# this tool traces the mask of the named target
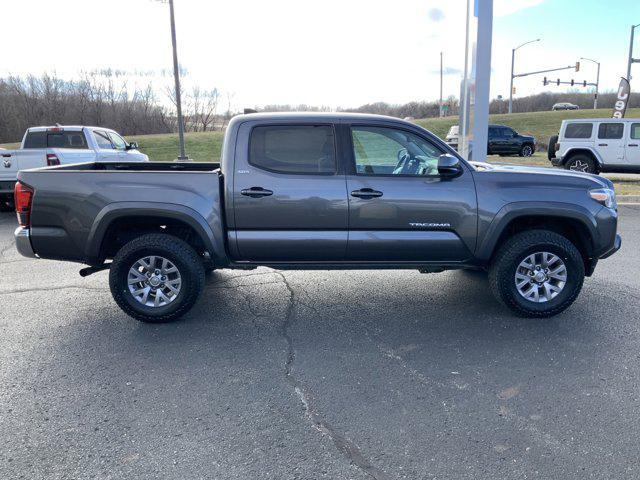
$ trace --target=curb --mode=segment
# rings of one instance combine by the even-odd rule
[[[616,196],[617,203],[620,205],[629,204],[636,204],[640,203],[640,195],[618,195],[620,196]]]

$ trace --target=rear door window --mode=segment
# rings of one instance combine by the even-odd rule
[[[630,138],[635,140],[639,140],[640,138],[640,123],[634,123],[631,125],[630,134]]]
[[[623,137],[624,123],[600,123],[598,131],[598,139],[620,139]]]
[[[324,125],[300,125],[292,126],[278,125],[255,127],[252,131],[250,141],[249,163],[257,167],[274,172],[285,173],[310,174],[331,174],[336,172],[335,141],[332,126]]]
[[[570,123],[566,125],[564,137],[567,139],[586,139],[591,138],[593,129],[593,123]]]
[[[35,131],[33,132],[28,132],[25,139],[23,149],[31,149],[46,148],[47,144],[46,131]]]
[[[52,148],[79,149],[86,149],[88,148],[85,136],[82,131],[63,131],[61,132],[47,132],[47,147]]]

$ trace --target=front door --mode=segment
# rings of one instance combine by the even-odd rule
[[[606,164],[624,164],[625,146],[625,141],[623,137],[625,124],[622,122],[604,122],[599,124],[596,142],[596,148],[598,152],[604,160]]]
[[[633,166],[640,166],[640,123],[631,123],[629,131],[625,136],[627,137],[625,149],[625,154],[626,164]]]
[[[96,153],[96,157],[97,161],[106,162],[119,162],[121,158],[120,151],[116,149],[107,131],[97,130],[93,130],[93,135],[97,146]]]
[[[347,176],[347,189],[349,193],[349,236],[347,252],[348,259],[354,261],[402,262],[454,262],[468,259],[475,247],[477,222],[477,204],[474,180],[471,172],[465,164],[460,176],[446,179],[438,174],[437,165],[439,156],[445,152],[427,137],[399,128],[351,125],[352,153],[351,171]]]
[[[315,262],[344,260],[346,253],[347,233],[347,199],[345,175],[338,169],[336,137],[333,124],[288,125],[282,124],[253,126],[248,122],[240,128],[237,144],[250,146],[248,150],[236,149],[233,188],[233,222],[230,229],[230,244],[236,243],[236,260],[268,262]]]

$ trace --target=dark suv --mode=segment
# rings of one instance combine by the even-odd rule
[[[488,138],[488,154],[497,154],[502,156],[511,155],[518,155],[522,157],[530,157],[535,151],[535,137],[529,136],[521,135],[510,127],[501,125],[489,125]]]

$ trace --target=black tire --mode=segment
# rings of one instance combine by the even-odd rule
[[[593,158],[587,155],[581,154],[576,154],[567,159],[564,165],[565,169],[575,171],[586,173],[597,174],[599,173],[597,165]]]
[[[523,144],[519,152],[519,156],[522,157],[531,157],[535,151],[535,146],[529,143],[525,143],[527,144]]]
[[[550,160],[556,156],[555,144],[557,143],[559,136],[555,135],[550,137],[547,151],[548,155],[548,159]]]
[[[519,316],[543,318],[554,316],[564,311],[574,302],[581,290],[585,274],[584,262],[580,253],[573,243],[561,235],[547,230],[530,230],[515,235],[500,247],[492,262],[489,271],[489,281],[490,287],[495,297]],[[542,303],[538,303],[527,299],[517,291],[515,280],[516,271],[521,261],[529,255],[537,252],[548,252],[558,256],[564,263],[566,267],[566,282],[563,288],[555,297]]]
[[[109,279],[110,287],[114,300],[125,313],[138,320],[151,323],[161,323],[173,321],[188,312],[194,305],[203,289],[205,280],[205,274],[202,260],[193,248],[181,239],[167,234],[147,234],[134,239],[123,246],[115,256],[111,265]],[[181,277],[181,284],[180,289],[174,300],[163,306],[146,306],[139,302],[130,292],[128,288],[128,277],[129,271],[136,261],[148,255],[154,255],[164,257],[176,266]]]

